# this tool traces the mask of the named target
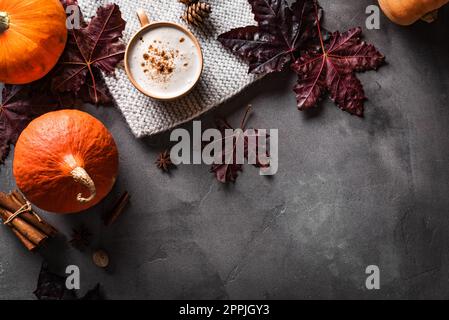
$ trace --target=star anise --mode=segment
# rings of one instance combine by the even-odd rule
[[[170,152],[168,150],[164,150],[166,151],[161,152],[158,157],[155,163],[159,169],[160,169],[165,172],[169,172],[172,167],[174,167],[174,165],[171,160],[170,156]]]
[[[72,239],[69,241],[72,246],[80,250],[84,249],[85,247],[89,246],[91,240],[92,234],[87,227],[83,224],[75,228],[72,229]]]

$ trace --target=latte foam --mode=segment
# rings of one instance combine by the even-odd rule
[[[164,99],[168,99],[182,95],[193,87],[201,72],[201,54],[195,43],[186,32],[174,26],[156,26],[145,30],[134,39],[129,48],[127,64],[132,77],[142,89],[150,95],[157,98]]]

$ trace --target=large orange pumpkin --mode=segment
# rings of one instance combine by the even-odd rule
[[[31,82],[39,79],[46,75],[56,64],[64,49],[67,39],[66,14],[59,0],[0,0],[0,82],[12,84],[22,84]]]
[[[113,137],[100,121],[84,112],[73,110],[63,110],[48,113],[32,121],[21,134],[15,147],[13,170],[17,185],[29,201],[44,210],[57,213],[72,213],[81,211],[93,206],[103,199],[111,190],[115,182],[118,170],[118,152]]]
[[[425,17],[449,2],[449,0],[379,0],[379,4],[384,12],[390,20],[398,24],[403,25],[410,25],[423,18],[427,21]]]

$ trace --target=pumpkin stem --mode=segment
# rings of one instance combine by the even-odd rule
[[[7,12],[0,11],[0,34],[8,29],[9,29],[10,20],[9,15]]]
[[[80,167],[77,167],[71,171],[71,174],[75,181],[83,185],[89,189],[90,195],[90,196],[86,198],[80,193],[77,196],[77,200],[81,203],[85,203],[89,202],[95,198],[96,194],[96,188],[94,182],[84,168]]]

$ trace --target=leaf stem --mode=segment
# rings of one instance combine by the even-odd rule
[[[96,48],[109,22],[114,12],[117,7],[115,4],[111,6],[111,9],[113,10],[110,11],[106,20],[102,26],[101,30],[98,33],[98,37],[94,40],[94,44],[91,53],[90,51],[89,61],[91,61]]]
[[[320,43],[322,50],[323,54],[325,54],[325,50],[322,36],[321,31],[320,25],[320,21],[318,13],[318,8],[317,3],[318,2],[314,1],[315,13],[317,26],[319,39],[320,39]]]
[[[90,73],[93,84],[93,88],[95,96],[95,103],[98,104],[98,97],[97,93],[96,84],[95,78],[91,67],[91,64],[86,65],[88,66],[89,73]]]
[[[250,106],[249,104],[246,110],[243,118],[241,122],[240,127],[243,130],[245,130],[245,128],[248,118],[248,116],[252,108],[251,104]]]

